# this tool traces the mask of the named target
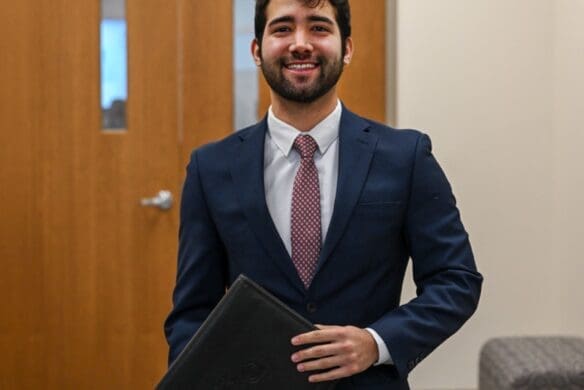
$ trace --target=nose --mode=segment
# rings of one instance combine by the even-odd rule
[[[306,53],[311,53],[314,49],[309,39],[309,35],[301,29],[298,29],[294,36],[294,41],[289,48],[290,52],[303,54]]]

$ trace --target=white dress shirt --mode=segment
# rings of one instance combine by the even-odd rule
[[[264,151],[264,189],[268,210],[279,234],[289,254],[291,255],[291,238],[290,233],[292,192],[294,180],[301,161],[299,153],[293,149],[293,143],[297,136],[303,134],[312,136],[318,145],[318,149],[314,155],[315,164],[318,171],[320,194],[322,241],[324,243],[332,215],[336,193],[338,175],[339,131],[342,107],[339,100],[334,110],[324,119],[310,130],[306,132],[301,132],[290,125],[276,118],[270,106],[267,119],[268,131],[265,138]],[[373,336],[378,346],[379,358],[376,364],[393,364],[386,345],[377,332],[370,328],[366,328]]]

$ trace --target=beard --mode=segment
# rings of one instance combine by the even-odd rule
[[[343,71],[344,64],[341,58],[330,60],[322,56],[317,56],[316,61],[319,72],[316,79],[310,83],[306,83],[306,75],[299,82],[295,82],[287,78],[284,74],[285,60],[281,58],[269,63],[262,61],[261,68],[264,76],[268,84],[274,92],[285,99],[299,103],[311,103],[323,96],[333,88],[337,83]]]

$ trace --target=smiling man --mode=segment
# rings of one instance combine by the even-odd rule
[[[482,283],[449,183],[432,154],[429,137],[415,130],[396,130],[357,116],[341,104],[335,88],[345,66],[351,62],[353,51],[348,0],[257,0],[252,54],[271,88],[271,106],[264,120],[225,139],[192,152],[182,196],[178,270],[173,309],[165,325],[172,363],[240,272],[258,282],[299,313],[318,325],[319,330],[296,336],[290,342],[300,349],[289,358],[299,371],[308,372],[310,382],[338,380],[338,389],[408,389],[407,374],[441,343],[459,329],[476,309]],[[412,259],[418,297],[400,307],[401,288],[408,259]]]

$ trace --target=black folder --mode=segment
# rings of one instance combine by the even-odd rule
[[[181,389],[216,390],[329,390],[334,388],[336,382],[309,383],[308,379],[309,373],[301,373],[296,370],[296,366],[291,360],[291,355],[301,348],[291,345],[290,340],[293,336],[316,329],[316,327],[247,277],[240,275],[173,363],[157,387],[158,390]]]

